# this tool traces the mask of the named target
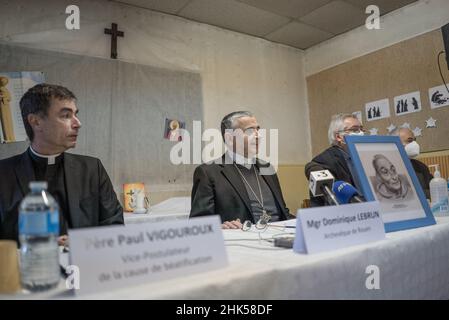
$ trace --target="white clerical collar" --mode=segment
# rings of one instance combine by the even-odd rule
[[[32,153],[38,157],[42,158],[46,158],[48,162],[47,163],[48,165],[52,165],[55,164],[56,160],[56,159],[61,153],[53,155],[43,155],[39,153],[37,153],[30,145],[30,149]]]
[[[237,153],[235,153],[228,149],[227,152],[230,158],[234,160],[236,164],[242,165],[246,167],[248,169],[250,169],[252,165],[256,163],[256,157],[248,158],[245,157]]]

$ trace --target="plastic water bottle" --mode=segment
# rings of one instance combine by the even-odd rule
[[[449,197],[446,180],[442,178],[439,169],[439,164],[435,165],[429,165],[429,167],[435,167],[434,178],[430,182],[431,205],[431,209],[435,216],[445,216],[449,215]]]
[[[57,239],[59,232],[59,209],[58,205],[52,196],[46,191],[47,187],[47,182],[30,182],[29,186],[31,191],[22,201],[19,210],[19,227],[20,255],[20,266],[22,287],[31,291],[41,291],[50,289],[56,287],[60,281],[59,250]]]

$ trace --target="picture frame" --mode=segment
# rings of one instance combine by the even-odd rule
[[[182,131],[179,129],[185,129],[186,125],[185,126],[185,122],[179,120],[166,118],[165,120],[164,133],[164,138],[169,140],[172,141],[182,141],[183,137],[182,136]]]
[[[390,232],[432,225],[436,223],[422,188],[411,163],[398,136],[344,136],[352,162],[352,171],[356,184],[367,201],[379,201],[382,217],[386,232]]]

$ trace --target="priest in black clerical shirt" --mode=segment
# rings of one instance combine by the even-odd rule
[[[31,159],[32,165],[34,170],[35,180],[40,181],[47,181],[47,190],[55,199],[59,206],[59,212],[60,234],[66,235],[68,231],[67,231],[70,220],[68,213],[67,198],[67,193],[65,183],[63,162],[64,158],[64,153],[58,154],[51,156],[43,155],[38,153],[30,146],[27,151]]]
[[[23,153],[0,161],[0,239],[7,239],[18,240],[18,208],[22,200],[29,192],[29,181],[48,181],[48,192],[55,198],[60,208],[60,236],[59,241],[62,245],[67,238],[67,229],[116,224],[123,224],[123,210],[114,191],[110,180],[104,168],[99,159],[64,152],[69,149],[75,147],[81,124],[77,116],[76,98],[72,92],[62,86],[46,84],[39,84],[28,90],[21,99],[20,106],[26,132],[31,142],[30,147]]]

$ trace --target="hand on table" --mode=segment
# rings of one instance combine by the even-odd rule
[[[237,220],[228,221],[224,221],[222,224],[222,229],[241,229],[242,227],[242,222],[241,224],[240,219],[235,219]]]
[[[58,238],[58,245],[61,246],[68,247],[69,241],[68,237],[67,235],[63,235],[59,237]]]

